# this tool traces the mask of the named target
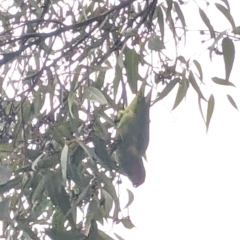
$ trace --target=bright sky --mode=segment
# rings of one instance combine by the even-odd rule
[[[235,65],[230,79],[238,88],[217,86],[211,83],[207,92],[216,91],[215,106],[214,114],[207,135],[204,123],[199,112],[196,95],[192,89],[188,94],[187,98],[177,109],[171,112],[176,92],[169,96],[151,109],[151,138],[147,154],[148,160],[146,167],[147,175],[146,182],[138,188],[133,190],[135,197],[134,203],[130,207],[130,216],[136,228],[127,231],[119,224],[115,229],[118,234],[127,240],[137,239],[142,240],[148,239],[175,240],[183,239],[188,240],[240,239],[240,149],[239,145],[240,139],[240,114],[230,105],[225,94],[231,94],[240,108],[239,79],[240,45],[235,44],[236,52]],[[221,57],[214,64],[204,61],[207,52],[202,56],[202,62],[205,63],[204,69],[205,81],[210,83],[213,76],[224,77],[224,66]],[[231,11],[238,27],[240,24],[239,12],[240,2],[235,0],[229,0]],[[198,48],[199,33],[192,40],[192,46],[189,51],[195,53]],[[186,22],[190,24],[189,19],[195,19],[194,13],[189,13]],[[210,20],[215,20],[214,27],[220,19],[215,15]],[[227,28],[231,28],[226,20],[218,24],[225,24]]]

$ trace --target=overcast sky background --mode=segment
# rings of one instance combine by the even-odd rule
[[[145,164],[147,173],[146,182],[138,188],[133,190],[135,197],[134,203],[130,207],[130,216],[136,228],[127,231],[120,224],[113,228],[118,234],[128,240],[136,239],[140,240],[151,239],[171,240],[182,239],[187,240],[240,239],[240,114],[229,104],[226,94],[231,94],[240,108],[240,90],[239,86],[240,76],[239,72],[240,54],[240,44],[235,44],[236,55],[234,67],[229,80],[235,84],[236,88],[219,86],[211,82],[211,77],[220,77],[224,78],[225,74],[223,60],[221,56],[214,58],[214,62],[210,63],[208,56],[208,51],[204,51],[204,46],[200,43],[200,34],[195,32],[187,42],[188,48],[183,51],[190,56],[196,53],[201,53],[194,56],[203,64],[204,74],[204,80],[207,84],[207,88],[202,90],[209,94],[214,91],[215,101],[215,108],[208,134],[198,108],[197,97],[194,91],[190,88],[186,98],[177,109],[171,112],[177,89],[166,98],[151,109],[150,143],[147,153],[148,163]],[[217,10],[211,14],[210,8],[206,13],[209,17],[214,27],[219,26],[220,31],[231,26]],[[189,29],[203,29],[201,20],[196,22],[197,9],[193,2],[193,8],[185,15],[187,24]],[[240,2],[235,0],[229,0],[231,7],[231,12],[237,26],[240,25],[239,11],[240,7]]]
[[[152,107],[151,111],[150,142],[147,153],[148,163],[145,164],[147,174],[146,183],[134,190],[129,183],[125,185],[134,192],[135,198],[129,212],[132,221],[136,228],[127,231],[121,224],[116,225],[111,233],[116,232],[126,240],[144,240],[148,239],[175,240],[208,240],[223,239],[240,240],[240,234],[240,113],[231,106],[227,99],[226,94],[230,94],[235,100],[240,109],[240,76],[239,72],[240,60],[240,43],[235,44],[236,53],[234,67],[229,80],[235,84],[236,88],[218,86],[211,82],[211,77],[220,77],[224,78],[225,74],[223,60],[221,56],[214,58],[214,62],[210,64],[208,53],[200,42],[200,36],[198,32],[193,32],[188,36],[187,47],[184,51],[184,55],[193,56],[202,63],[206,87],[202,89],[206,93],[206,99],[213,91],[215,98],[215,107],[208,134],[198,108],[197,95],[191,87],[185,99],[176,110],[171,111],[175,99],[177,88],[167,97]],[[204,29],[195,5],[194,1],[190,1],[189,12],[185,13],[186,22],[189,29]],[[231,26],[220,12],[209,10],[205,12],[210,18],[214,29],[217,25],[221,31]],[[231,12],[237,26],[240,26],[240,2],[236,0],[229,0],[231,7]],[[104,229],[110,230],[111,226]],[[206,112],[206,105],[203,110]]]

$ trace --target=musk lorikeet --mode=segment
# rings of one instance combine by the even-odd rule
[[[125,175],[126,174],[134,186],[137,187],[145,182],[145,169],[143,163],[142,157],[144,156],[148,146],[149,140],[149,113],[151,97],[151,90],[145,98],[144,95],[144,87],[142,87],[128,107],[123,111],[121,112],[119,121],[117,125],[117,135],[119,139],[118,143],[116,145],[116,152],[117,160]]]

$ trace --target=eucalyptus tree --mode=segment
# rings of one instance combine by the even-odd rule
[[[172,109],[177,108],[192,87],[198,99],[197,103],[208,130],[215,103],[214,93],[204,92],[205,79],[201,61],[178,54],[180,46],[188,44],[189,34],[192,30],[187,28],[186,14],[190,5],[198,13],[193,16],[202,22],[203,28],[198,30],[200,39],[206,46],[210,59],[222,58],[225,68],[225,77],[212,75],[212,83],[228,86],[234,86],[230,79],[235,56],[235,45],[239,40],[240,31],[231,14],[230,5],[227,0],[223,0],[218,3],[203,1],[190,1],[156,0],[138,1],[134,0],[114,1],[103,0],[89,1],[39,0],[2,1],[0,5],[0,147],[1,166],[0,189],[1,196],[0,209],[0,219],[3,224],[3,236],[9,239],[104,239],[123,239],[119,235],[109,236],[99,229],[99,224],[107,220],[113,224],[120,223],[130,229],[134,226],[129,216],[121,214],[124,207],[128,208],[134,199],[134,194],[122,184],[122,177],[126,174],[136,187],[144,183],[145,171],[142,162],[148,143],[150,97],[152,92],[151,106],[158,103],[177,87],[177,92]],[[229,22],[230,28],[216,31],[207,14],[209,8],[220,13],[223,19]],[[133,95],[137,94],[136,100],[143,99],[148,104],[144,115],[137,107],[124,109]],[[123,207],[119,194],[119,187],[130,196],[127,205]],[[130,173],[126,163],[131,165],[135,158],[140,165]],[[233,96],[227,95],[229,102],[237,109]],[[207,105],[207,113],[202,112],[202,105]],[[130,106],[134,106],[134,99]]]

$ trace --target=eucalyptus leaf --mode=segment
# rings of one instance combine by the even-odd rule
[[[135,227],[132,222],[129,218],[125,218],[121,220],[121,222],[124,226],[125,228],[130,229],[134,228]]]
[[[61,166],[63,181],[65,182],[67,179],[67,167],[68,163],[69,153],[68,154],[69,150],[68,146],[65,142],[65,144],[61,153]]]
[[[227,86],[231,86],[235,87],[236,86],[232,83],[224,79],[216,77],[213,77],[212,80],[214,83],[221,85]]]
[[[215,104],[215,100],[213,95],[212,94],[209,98],[208,103],[207,113],[206,122],[206,129],[208,132],[210,122],[211,120],[214,109]]]
[[[233,29],[235,28],[235,23],[233,17],[231,15],[230,10],[223,6],[223,5],[216,3],[215,2],[215,6],[219,9],[218,10],[222,12],[222,13],[229,21]]]
[[[165,48],[164,44],[159,38],[159,37],[154,34],[152,34],[148,41],[148,47],[150,50],[159,51]]]
[[[193,62],[195,65],[199,73],[199,78],[202,82],[203,80],[203,73],[202,68],[200,64],[197,60],[193,60]]]
[[[237,104],[235,102],[233,98],[229,95],[227,95],[227,97],[229,101],[234,108],[238,110]]]
[[[139,76],[138,71],[138,66],[140,57],[139,56],[136,52],[135,49],[131,49],[127,48],[125,54],[125,59],[124,63],[126,70],[127,77],[128,83],[133,93],[136,93],[137,91],[137,81]]]
[[[205,97],[204,97],[198,84],[197,83],[195,78],[191,70],[189,76],[189,81],[196,92],[197,92],[198,96],[206,101]]]
[[[215,33],[214,29],[211,24],[209,19],[204,11],[199,8],[199,12],[202,19],[205,24],[208,28],[210,32],[211,38],[215,38]]]
[[[134,196],[132,192],[132,190],[131,192],[128,188],[127,190],[128,194],[128,202],[125,207],[126,208],[127,208],[131,205],[134,200]]]
[[[186,95],[189,85],[189,83],[187,79],[183,79],[181,83],[179,85],[178,91],[176,97],[174,105],[172,109],[173,110],[178,106]]]
[[[84,98],[92,101],[97,102],[103,105],[108,103],[106,99],[102,92],[98,89],[92,86],[90,86],[87,88],[86,89],[84,93],[84,97],[83,95]]]
[[[235,56],[235,49],[233,41],[229,38],[227,37],[223,39],[222,44],[223,54],[225,66],[226,78],[227,82],[229,80],[230,74],[232,70],[233,65]]]
[[[3,185],[7,183],[11,177],[12,175],[12,171],[7,165],[3,165],[1,166],[0,167],[0,185]]]

